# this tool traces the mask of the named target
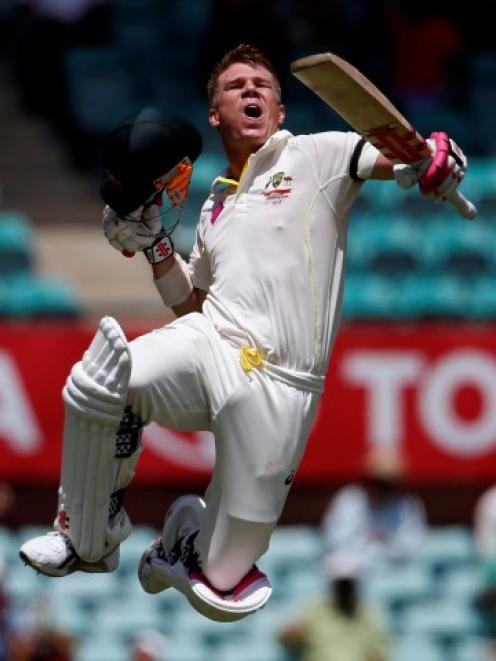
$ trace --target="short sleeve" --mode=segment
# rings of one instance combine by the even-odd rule
[[[318,181],[319,185],[335,214],[340,215],[345,218],[363,182],[354,180],[351,175],[352,158],[361,142],[362,138],[358,133],[351,131],[346,132],[333,131],[302,136],[298,136],[300,146],[308,155]]]
[[[365,141],[362,149],[358,158],[357,169],[357,173],[360,179],[366,180],[370,177],[374,168],[377,159],[380,153],[374,145],[369,142]]]
[[[360,135],[351,131],[346,132],[330,131],[332,132],[317,133],[306,137],[310,138],[318,171],[318,176],[320,183],[324,185],[332,179],[344,176],[350,178],[350,168],[351,160],[357,146],[362,139]]]
[[[209,259],[205,249],[201,234],[201,225],[197,227],[195,243],[189,258],[188,266],[193,286],[204,291],[208,291],[212,281],[212,278]]]

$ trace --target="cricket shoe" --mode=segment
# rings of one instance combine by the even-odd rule
[[[230,591],[220,591],[213,587],[202,572],[199,557],[194,547],[194,541],[198,533],[201,517],[205,509],[205,502],[197,496],[182,496],[173,503],[166,516],[161,537],[153,542],[144,552],[138,570],[139,579],[144,591],[155,594],[172,586],[183,593],[194,608],[209,619],[226,622],[233,621],[246,617],[264,606],[270,597],[272,590],[268,578],[254,566]]]
[[[164,570],[165,565],[173,566],[179,561],[185,562],[192,568],[198,569],[198,556],[194,549],[193,543],[199,529],[201,519],[206,507],[205,502],[198,495],[184,495],[175,500],[169,508],[165,517],[161,536],[150,544],[143,554],[140,563],[138,571],[139,580],[146,593],[158,593],[172,586],[168,572]]]
[[[105,573],[114,571],[117,567],[119,562],[119,546],[115,547],[106,555],[96,562],[89,563],[81,559],[77,554],[68,536],[60,531],[53,531],[43,535],[29,540],[22,545],[19,552],[20,559],[38,572],[50,577],[62,577],[78,571],[93,573]]]

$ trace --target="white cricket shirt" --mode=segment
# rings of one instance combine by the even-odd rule
[[[194,286],[208,291],[202,311],[213,323],[218,332],[234,345],[255,347],[262,352],[267,362],[287,369],[322,377],[325,373],[339,322],[349,209],[362,184],[350,178],[350,159],[361,136],[353,132],[332,132],[294,136],[283,129],[273,135],[257,152],[251,155],[237,188],[214,183],[210,194],[201,211],[196,240],[190,259],[190,272]],[[375,163],[378,151],[366,142],[359,161]]]

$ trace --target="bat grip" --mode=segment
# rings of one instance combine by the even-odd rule
[[[471,220],[475,219],[478,213],[477,209],[473,203],[466,199],[456,188],[451,195],[445,199],[451,204],[452,204],[461,216],[466,219]]]

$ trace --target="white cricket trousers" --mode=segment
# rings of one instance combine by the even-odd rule
[[[195,543],[204,574],[217,589],[226,590],[236,585],[268,547],[271,534],[282,511],[295,472],[301,459],[317,405],[318,395],[286,384],[267,375],[262,368],[254,368],[247,374],[241,367],[238,350],[220,336],[206,317],[197,312],[180,318],[168,325],[138,338],[130,343],[133,364],[130,383],[130,398],[132,409],[146,425],[153,421],[168,427],[185,431],[208,430],[214,433],[216,460],[211,480],[205,495],[207,507]]]

